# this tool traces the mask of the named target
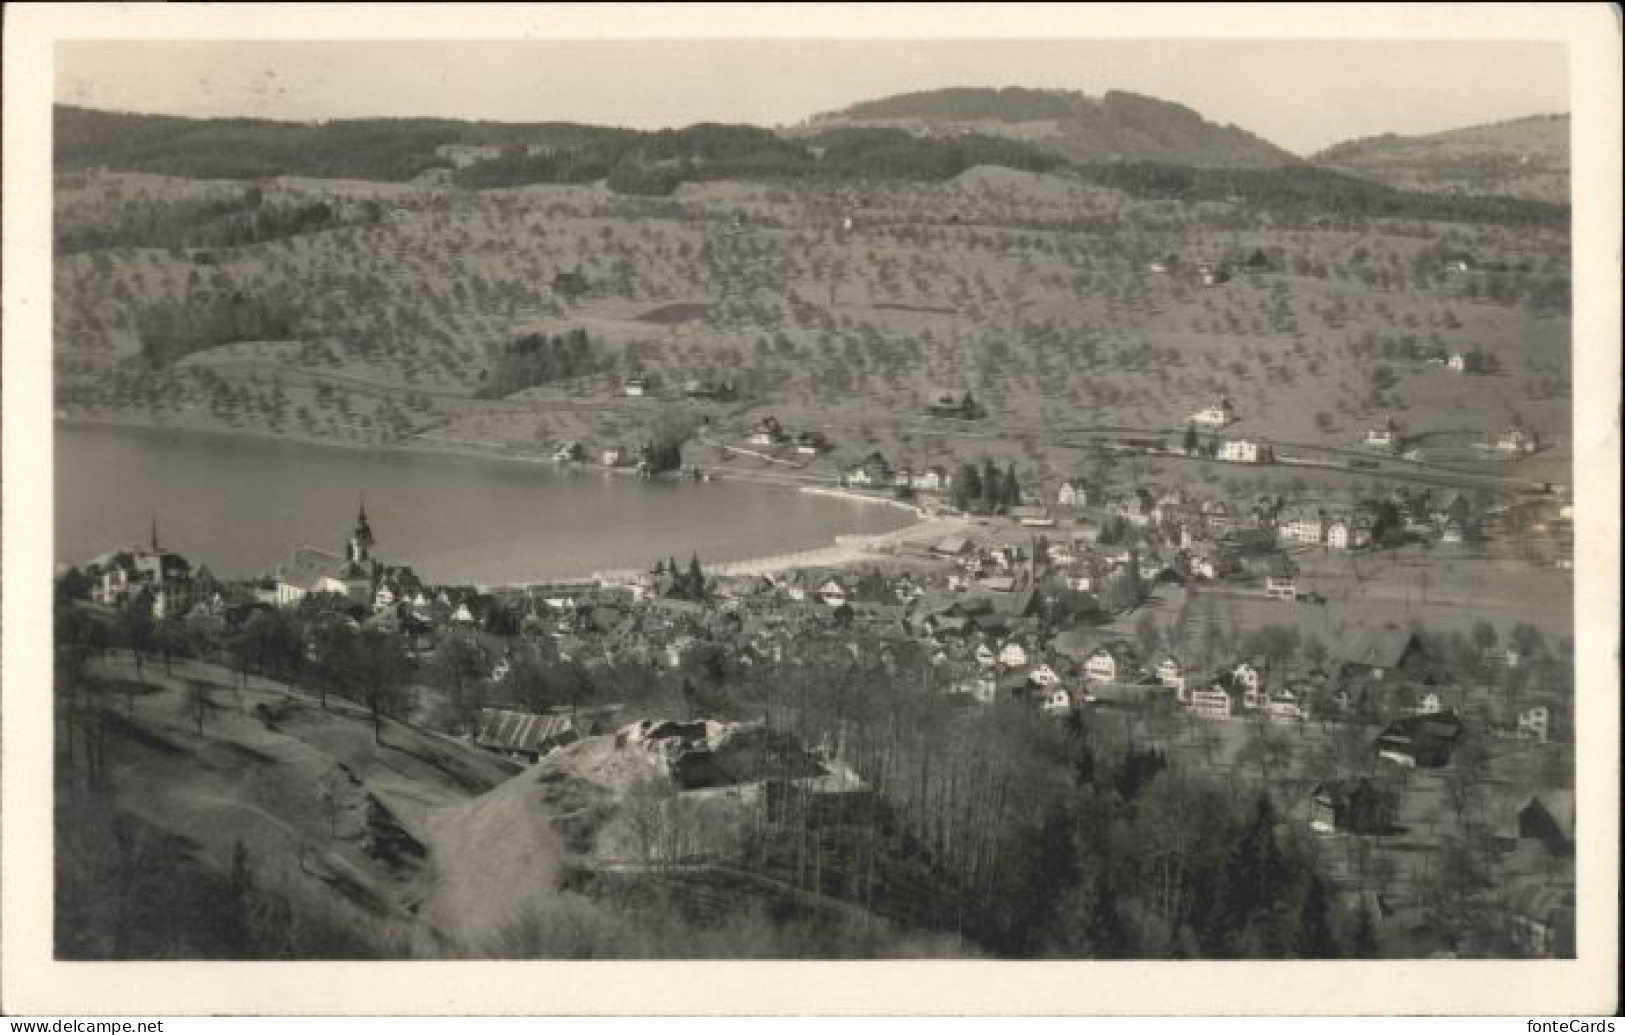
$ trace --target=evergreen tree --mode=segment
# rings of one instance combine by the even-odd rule
[[[1239,945],[1257,944],[1258,927],[1273,899],[1279,892],[1286,870],[1274,832],[1276,816],[1267,792],[1260,792],[1253,813],[1241,838],[1231,852],[1225,866],[1224,926],[1228,935]]]
[[[984,462],[982,473],[982,502],[985,509],[991,513],[997,510],[1002,499],[1000,475],[992,460],[987,458]]]
[[[1194,424],[1190,424],[1185,431],[1182,444],[1182,450],[1188,456],[1193,456],[1198,452],[1199,444],[1197,433]]]
[[[1375,920],[1367,903],[1362,899],[1357,911],[1350,946],[1352,957],[1358,959],[1374,959],[1379,957],[1379,948]]]
[[[1097,874],[1089,910],[1087,931],[1093,948],[1095,959],[1126,959],[1132,955],[1132,947],[1129,929],[1118,907],[1116,891],[1112,888],[1107,873],[1103,870]]]
[[[1002,485],[1002,501],[1006,507],[1020,506],[1021,501],[1020,489],[1013,463],[1007,466]]]
[[[686,579],[687,585],[687,595],[692,599],[699,600],[705,596],[705,578],[696,552],[691,557]]]
[[[1324,883],[1318,875],[1311,874],[1300,906],[1297,929],[1294,941],[1294,949],[1297,956],[1307,959],[1334,959],[1341,957],[1341,950],[1333,934],[1329,917],[1329,902]]]
[[[983,490],[981,477],[975,464],[965,463],[953,483],[953,498],[955,507],[962,511],[967,511],[981,499]]]

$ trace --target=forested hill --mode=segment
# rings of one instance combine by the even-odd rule
[[[1570,118],[1566,115],[1542,115],[1418,136],[1384,135],[1339,143],[1313,157],[1316,164],[1397,187],[1425,191],[1504,195],[1544,201],[1567,201],[1570,169]]]
[[[1164,159],[1064,159],[1040,144],[994,133],[964,131],[938,137],[901,127],[829,122],[786,136],[759,127],[705,123],[678,129],[644,131],[566,123],[503,123],[426,119],[370,119],[301,123],[238,118],[202,119],[111,113],[70,107],[56,108],[55,164],[59,174],[97,167],[188,178],[252,180],[283,175],[392,182],[432,176],[442,183],[471,189],[604,182],[617,194],[668,195],[684,182],[822,179],[944,182],[975,166],[998,166],[1031,172],[1056,172],[1143,198],[1242,203],[1276,209],[1473,222],[1554,224],[1567,219],[1567,206],[1519,199],[1424,193],[1402,190],[1300,161],[1270,165],[1217,165]],[[1120,112],[1142,107],[1180,111],[1207,129],[1191,135],[1228,134],[1178,106],[1125,94],[1109,94],[1107,103]],[[1029,111],[1020,104],[1069,103],[1078,95],[1015,91],[1016,97],[979,110]],[[99,242],[107,235],[85,237],[70,226],[59,244],[71,251]],[[202,244],[228,244],[242,234],[228,226]],[[940,91],[926,96],[962,93],[1001,99],[1012,91]],[[1166,116],[1164,138],[1173,139],[1172,127],[1185,116]],[[143,230],[149,245],[161,239]]]
[[[1058,159],[1026,144],[994,136],[965,135],[949,140],[922,140],[897,130],[839,130],[792,142],[760,127],[703,123],[679,129],[643,131],[565,123],[503,123],[424,119],[367,119],[301,123],[239,118],[207,119],[116,113],[61,106],[55,109],[55,168],[59,174],[93,167],[195,178],[246,179],[285,175],[388,181],[410,180],[435,170],[459,185],[478,188],[540,183],[586,183],[603,180],[622,193],[663,194],[683,181],[804,176],[944,180],[977,165],[993,164],[1041,172],[1059,165]]]
[[[301,123],[245,118],[196,119],[171,116],[118,113],[58,105],[54,112],[54,166],[59,173],[98,165],[116,171],[152,172],[192,178],[245,179],[287,174],[375,180],[407,180],[434,166],[451,164],[436,154],[436,147],[460,140],[469,127],[450,120],[418,119],[378,119]]]
[[[953,88],[906,94],[859,103],[841,111],[814,116],[801,131],[814,132],[835,127],[895,127],[926,136],[950,136],[969,131],[1021,140],[1067,161],[1089,163],[1115,161],[1168,163],[1200,167],[1269,167],[1299,163],[1302,159],[1237,126],[1215,124],[1184,105],[1123,91],[1110,91],[1098,98],[1077,92],[1010,87],[1001,89]]]

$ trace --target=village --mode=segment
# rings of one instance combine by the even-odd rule
[[[318,681],[337,638],[370,636],[399,658],[364,678],[398,681],[389,710],[503,757],[527,763],[642,714],[621,700],[627,687],[675,681],[698,714],[756,668],[764,675],[828,644],[930,689],[971,723],[982,710],[1027,709],[1057,721],[1123,724],[1188,764],[1268,786],[1286,814],[1320,839],[1349,893],[1386,919],[1414,913],[1413,885],[1447,846],[1440,824],[1471,831],[1512,887],[1572,887],[1572,642],[1525,620],[1498,627],[1453,603],[1444,570],[1510,566],[1562,576],[1572,564],[1572,505],[1563,493],[1490,494],[1395,485],[1385,494],[1308,500],[1268,494],[1234,499],[1155,484],[1104,485],[1081,476],[1043,490],[989,464],[908,470],[873,452],[843,474],[841,491],[915,506],[931,520],[870,546],[845,565],[707,573],[700,557],[658,559],[646,570],[513,588],[430,585],[407,565],[383,561],[363,502],[341,553],[302,544],[274,575],[223,581],[159,543],[110,552],[60,576],[60,593],[110,621],[113,642],[137,651],[199,656]],[[1572,936],[1572,907],[1544,892],[1510,921],[1520,951],[1559,954]],[[752,431],[756,446],[820,447],[767,418]],[[1449,821],[1446,790],[1467,770],[1473,782]],[[1204,415],[1218,428],[1234,419],[1223,403]]]

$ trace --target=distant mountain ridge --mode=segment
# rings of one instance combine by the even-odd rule
[[[1213,123],[1185,105],[1115,89],[1097,98],[1078,91],[1007,88],[950,88],[904,94],[858,103],[836,112],[815,115],[792,133],[803,134],[838,128],[899,128],[925,138],[973,133],[1017,139],[1057,157],[1076,163],[1155,162],[1202,168],[1269,167],[1300,164],[1303,159],[1238,126]]]
[[[1555,114],[1528,117],[1422,135],[1404,136],[1389,134],[1341,142],[1313,156],[1310,160],[1320,166],[1403,189],[1483,195],[1498,195],[1550,202],[1568,202],[1570,173],[1570,116]]]
[[[1242,131],[1214,126],[1183,106],[1113,92],[1092,117],[1111,132],[1058,134],[1057,128],[1082,126],[1080,119],[929,123],[830,116],[782,133],[762,127],[709,123],[651,131],[568,123],[504,123],[430,119],[358,119],[305,123],[246,118],[201,119],[109,112],[58,105],[54,113],[55,171],[70,178],[85,170],[140,172],[194,179],[251,180],[290,176],[382,182],[414,181],[473,190],[537,184],[605,184],[613,193],[665,197],[685,183],[713,181],[790,182],[809,179],[941,183],[979,165],[1050,173],[1148,198],[1231,203],[1404,218],[1548,224],[1567,218],[1567,205],[1496,196],[1409,190],[1292,157]],[[868,102],[867,111],[939,110],[970,96],[982,114],[1026,115],[1064,105],[1083,111],[1098,103],[1080,94],[973,90],[925,94]],[[69,252],[84,245],[83,237],[67,232],[56,243]],[[1240,159],[1235,148],[1253,157],[1278,153],[1286,158],[1262,163]],[[157,238],[149,227],[134,237],[151,245]],[[198,225],[180,234],[214,233]],[[1123,145],[1103,150],[1106,136]]]

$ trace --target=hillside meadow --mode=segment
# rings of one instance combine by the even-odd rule
[[[426,441],[540,452],[571,438],[593,447],[636,443],[674,409],[711,421],[720,438],[743,432],[760,416],[831,429],[835,450],[814,466],[828,474],[877,447],[917,464],[986,453],[1018,462],[1029,482],[1070,474],[1057,434],[1107,427],[1154,431],[1176,439],[1191,412],[1227,396],[1242,418],[1230,434],[1356,450],[1367,427],[1391,418],[1418,441],[1496,435],[1517,421],[1539,433],[1547,459],[1567,457],[1571,374],[1567,235],[1562,228],[1295,216],[1238,197],[1227,203],[1142,200],[1065,176],[978,166],[945,183],[685,183],[669,198],[622,197],[600,185],[469,189],[287,178],[259,183],[266,206],[331,205],[338,225],[234,248],[100,248],[56,257],[54,327],[59,407],[68,412],[378,444]],[[230,200],[245,184],[104,172],[57,191],[58,224],[83,225],[145,207]],[[522,337],[584,331],[591,345],[588,369],[499,398],[478,398],[504,352]],[[927,419],[922,408],[939,390],[972,391],[990,415],[977,423]],[[680,386],[691,380],[733,384],[737,398],[728,404],[681,402]],[[1457,352],[1489,357],[1487,373],[1459,373],[1430,361]],[[650,398],[623,399],[618,387],[632,373],[653,379]],[[1237,264],[1228,282],[1205,285],[1197,265]],[[1447,257],[1472,256],[1472,272],[1448,270]],[[1168,274],[1148,269],[1164,256],[1178,257]],[[369,202],[372,220],[344,214]]]

